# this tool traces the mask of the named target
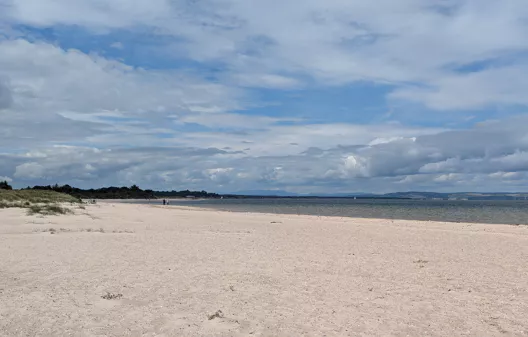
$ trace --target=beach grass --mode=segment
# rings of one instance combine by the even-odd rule
[[[28,214],[31,215],[37,214],[48,215],[72,214],[73,214],[73,211],[68,208],[55,204],[45,204],[43,205],[32,205],[28,207]]]
[[[28,209],[28,214],[33,215],[33,214],[52,215],[67,214],[74,213],[68,208],[62,205],[66,203],[73,204],[77,204],[81,202],[80,200],[69,195],[52,191],[30,190],[0,190],[0,209],[5,208],[24,208]]]

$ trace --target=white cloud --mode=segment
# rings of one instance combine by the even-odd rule
[[[290,121],[295,119],[281,118],[274,118],[263,116],[254,116],[230,113],[217,113],[213,114],[207,113],[193,113],[195,114],[190,114],[177,118],[177,123],[193,123],[212,128],[248,129],[254,129],[267,128],[278,122],[285,121]]]
[[[232,76],[231,80],[235,83],[242,86],[255,87],[282,89],[295,89],[301,87],[302,83],[298,80],[289,77],[273,74],[261,74],[247,73],[245,74],[238,74]]]
[[[368,161],[366,158],[355,155],[350,155],[344,158],[344,170],[345,174],[349,175],[352,177],[369,177],[369,172]]]
[[[43,27],[58,25],[78,25],[99,33],[104,33],[117,28],[134,29],[176,39],[175,45],[167,47],[170,52],[202,62],[212,61],[224,63],[241,84],[259,87],[294,88],[300,85],[300,80],[293,75],[309,76],[321,84],[337,84],[366,81],[407,85],[411,83],[420,85],[397,90],[393,97],[422,102],[435,109],[476,108],[492,104],[527,104],[522,94],[528,87],[523,75],[525,68],[517,55],[528,50],[528,11],[524,0],[512,0],[505,2],[485,0],[439,1],[432,3],[414,0],[386,0],[371,2],[360,0],[305,1],[301,3],[231,0],[224,1],[210,0],[190,3],[183,0],[157,0],[144,3],[140,1],[60,0],[49,1],[31,0],[13,0],[4,15],[8,21]],[[456,68],[490,61],[490,64],[469,74],[457,73]],[[510,65],[494,67],[496,62]],[[461,90],[468,93],[460,96]]]
[[[470,109],[485,108],[492,104],[503,105],[509,105],[513,104],[524,105],[528,105],[528,99],[525,94],[528,84],[528,79],[522,75],[528,71],[528,67],[524,64],[516,64],[516,65],[504,67],[497,67],[467,74],[450,74],[430,81],[431,86],[428,88],[410,87],[401,88],[391,94],[391,98],[404,99],[410,101],[422,102],[430,108],[442,110],[457,109]]]
[[[443,130],[436,128],[418,128],[387,124],[383,125],[335,124],[317,124],[277,125],[273,126],[268,120],[256,118],[257,123],[251,131],[226,133],[208,132],[201,132],[187,133],[178,138],[179,143],[188,146],[215,147],[221,148],[226,146],[234,150],[244,151],[251,155],[259,156],[268,155],[293,155],[311,148],[331,149],[340,145],[346,146],[370,143],[377,138],[388,137],[411,137],[419,135],[433,134]]]
[[[43,178],[45,177],[43,175],[45,171],[45,168],[41,165],[35,162],[28,162],[30,163],[25,163],[16,167],[15,169],[14,176],[15,178],[19,178],[25,180]]]
[[[85,141],[88,137],[102,134],[145,133],[167,132],[166,126],[179,115],[211,109],[218,112],[242,108],[243,92],[235,88],[207,81],[184,72],[164,71],[148,71],[94,55],[87,55],[75,50],[65,50],[46,43],[31,43],[25,40],[0,40],[0,107],[3,126],[0,130],[0,146],[19,146],[40,145],[44,142]],[[134,121],[144,125],[134,126]]]
[[[372,146],[382,144],[390,143],[396,141],[402,140],[405,138],[401,137],[393,137],[391,138],[377,138],[368,143],[368,145]],[[416,139],[417,138],[412,138],[409,140],[415,141]]]
[[[68,111],[78,112],[117,111],[132,113],[143,113],[161,111],[169,111],[174,112],[187,111],[190,106],[203,107],[218,106],[225,110],[239,108],[236,98],[239,93],[234,89],[218,84],[211,83],[185,74],[168,71],[147,71],[94,55],[87,55],[75,50],[64,50],[47,43],[32,43],[20,39],[0,41],[0,67],[2,75],[10,79],[11,90],[16,96],[18,107],[23,109],[44,110],[57,112]]]
[[[44,27],[57,24],[74,25],[81,25],[96,29],[109,28],[122,28],[134,25],[146,24],[165,18],[170,11],[169,1],[163,0],[153,0],[148,2],[123,0],[115,0],[110,2],[97,0],[57,0],[51,1],[29,0],[15,0],[6,5],[7,12],[6,16],[17,22],[40,27]]]

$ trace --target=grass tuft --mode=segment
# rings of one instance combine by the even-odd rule
[[[73,214],[73,211],[67,208],[54,204],[45,204],[43,205],[32,205],[28,207],[28,215],[40,214],[43,215],[58,215]]]

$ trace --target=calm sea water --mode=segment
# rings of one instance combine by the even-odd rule
[[[444,221],[453,222],[462,222],[508,224],[528,224],[528,201],[455,201],[433,200],[405,200],[357,199],[280,199],[268,198],[266,199],[231,199],[184,201],[171,200],[172,205],[182,205],[238,212],[253,212],[287,214],[296,214],[349,217],[396,219]]]

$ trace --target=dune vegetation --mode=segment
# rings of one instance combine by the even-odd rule
[[[81,203],[81,200],[72,196],[65,194],[52,191],[28,190],[6,190],[0,189],[0,209],[5,208],[26,208],[29,214],[55,215],[60,214],[67,214],[73,212],[64,204],[77,204]]]

